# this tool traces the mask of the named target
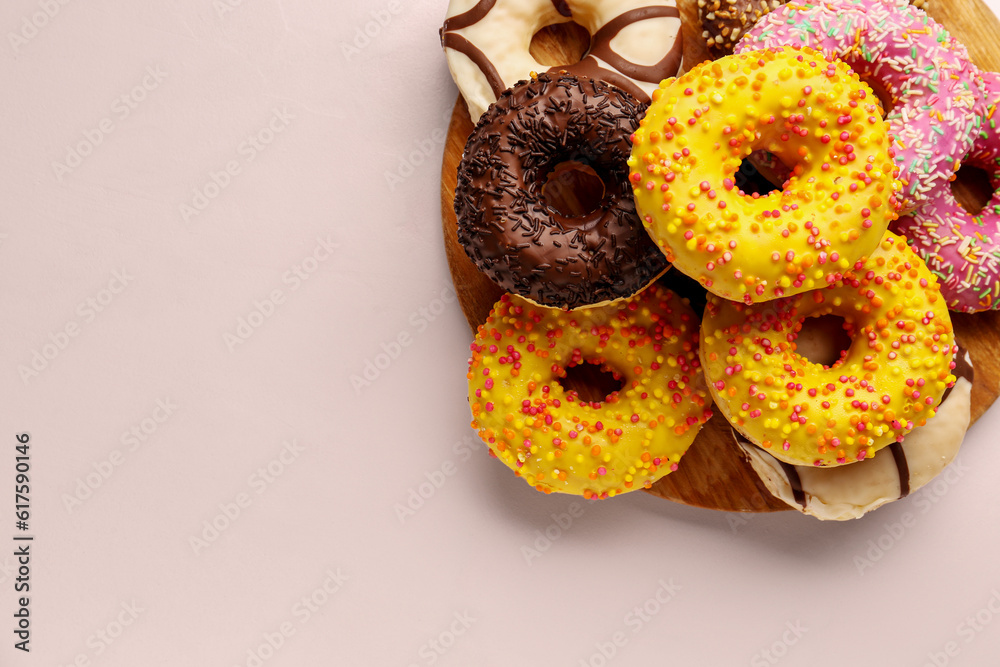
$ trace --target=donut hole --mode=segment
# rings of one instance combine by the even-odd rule
[[[852,342],[851,332],[852,328],[843,317],[831,314],[807,317],[804,321],[796,339],[796,353],[812,363],[821,365],[825,367],[831,367],[841,360],[851,346]]]
[[[542,188],[542,195],[547,205],[564,217],[579,217],[587,215],[598,209],[605,196],[605,184],[600,175],[589,165],[577,160],[567,160],[556,165],[548,174]]]
[[[534,34],[529,45],[529,53],[538,63],[548,66],[567,66],[579,62],[589,50],[591,37],[587,29],[572,21],[545,26]]]
[[[765,150],[757,150],[742,160],[734,178],[736,185],[745,195],[754,196],[765,196],[773,192],[782,190],[784,181],[783,176],[791,173],[791,169],[786,166],[775,154]]]
[[[879,81],[865,76],[861,76],[861,81],[869,86],[874,94],[878,102],[882,119],[887,118],[890,113],[894,110],[895,106],[893,97],[884,85]]]
[[[974,216],[979,214],[986,206],[994,196],[994,186],[989,172],[973,164],[963,164],[957,173],[955,179],[950,184],[952,192],[956,200],[965,211]]]
[[[568,399],[586,403],[602,403],[610,399],[612,395],[622,390],[625,384],[624,379],[619,375],[608,368],[594,362],[586,362],[568,366],[563,369],[564,375],[556,380],[567,394]]]

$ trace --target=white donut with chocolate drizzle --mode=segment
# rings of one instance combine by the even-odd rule
[[[969,354],[961,348],[954,356],[956,383],[946,393],[934,417],[909,433],[901,443],[894,443],[875,456],[849,465],[830,468],[791,465],[780,461],[734,432],[734,436],[755,471],[772,494],[793,508],[822,520],[844,520],[855,519],[887,503],[903,498],[930,482],[952,462],[959,450],[970,421],[971,395],[973,371]]]
[[[680,17],[674,0],[451,0],[446,20],[439,34],[453,78],[467,103],[473,123],[506,90],[519,81],[528,79],[532,72],[559,71],[600,79],[622,89],[646,104],[662,79],[676,75],[682,64],[682,42]],[[574,21],[591,35],[590,49],[579,63],[551,67],[540,63],[528,52],[532,37],[544,27]]]

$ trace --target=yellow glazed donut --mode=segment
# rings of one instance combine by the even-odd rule
[[[472,425],[495,456],[539,491],[568,493],[603,498],[646,487],[675,469],[711,412],[698,355],[698,318],[686,301],[670,291],[655,284],[638,295],[612,304],[569,312],[541,307],[515,295],[504,295],[475,337],[468,372]],[[597,364],[620,380],[623,388],[608,395],[602,403],[586,402],[560,385],[567,368],[583,363]]]
[[[750,306],[710,296],[703,321],[701,355],[707,379],[718,406],[736,429],[780,460],[796,465],[836,466],[866,459],[932,418],[948,386],[955,382],[952,370],[955,345],[950,317],[935,277],[902,238],[887,232],[874,255],[859,261],[838,283],[812,292]],[[830,314],[841,316],[853,343],[831,367],[815,364],[797,353],[796,340],[806,318]]]
[[[955,355],[957,365],[953,372],[957,379],[954,387],[947,391],[933,418],[927,424],[908,433],[903,443],[893,443],[877,455],[855,464],[834,467],[794,466],[777,460],[761,449],[737,436],[737,443],[768,490],[793,508],[822,520],[847,520],[857,518],[887,503],[906,497],[937,478],[956,457],[970,422],[971,395],[973,375],[971,359],[966,351],[960,348]]]
[[[889,137],[871,90],[842,62],[831,63],[813,49],[783,48],[746,53],[701,64],[679,78],[663,80],[645,117],[633,137],[633,150],[629,163],[636,205],[648,230],[676,267],[721,297],[752,303],[805,292],[836,281],[856,260],[874,250],[890,222],[896,218],[896,189]],[[743,194],[733,180],[742,160],[755,150],[771,151],[793,172],[783,189],[764,196]]]

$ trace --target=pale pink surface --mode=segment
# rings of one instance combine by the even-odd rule
[[[225,14],[206,2],[69,2],[25,44],[0,48],[3,126],[0,236],[0,433],[6,445],[0,454],[1,665],[101,665],[239,665],[285,622],[294,632],[264,665],[468,665],[596,665],[617,637],[624,640],[608,664],[769,665],[761,651],[780,644],[781,665],[922,665],[955,641],[953,665],[986,666],[1000,653],[999,578],[998,410],[992,410],[970,433],[955,470],[962,474],[852,524],[828,525],[794,513],[743,517],[688,508],[639,493],[599,504],[537,494],[471,441],[464,375],[471,333],[454,302],[441,242],[438,192],[441,139],[456,94],[437,41],[444,0],[401,3],[248,2]],[[32,436],[32,653],[13,651],[13,435],[25,431]],[[252,500],[217,540],[196,555],[188,540],[242,493]],[[117,449],[122,464],[72,513],[63,500]],[[108,118],[114,127],[77,168],[59,178],[53,166]],[[72,322],[79,330],[37,376],[22,380],[18,370]],[[232,162],[236,173],[202,213],[185,222],[180,209]],[[292,609],[338,570],[350,579],[306,620]],[[272,315],[232,352],[224,337],[280,290]],[[359,375],[401,336],[408,342],[370,385],[355,391],[349,378]],[[133,602],[143,611],[99,656],[97,635]],[[40,4],[15,0],[0,9],[4,33],[18,31]],[[367,47],[347,58],[343,50],[374,12],[389,12]],[[122,433],[154,426],[158,400],[178,406],[134,452]],[[403,523],[396,510],[430,478],[442,483]],[[270,125],[282,129],[251,162],[240,144]],[[125,118],[117,101],[145,80],[149,89]],[[283,453],[287,463],[271,484],[255,474]],[[978,613],[991,622],[978,632],[965,619]],[[449,648],[437,655],[427,642],[442,635]],[[296,284],[293,266],[316,267]],[[536,531],[559,536],[546,550]],[[124,268],[127,287],[111,281]],[[86,300],[105,300],[99,314]]]

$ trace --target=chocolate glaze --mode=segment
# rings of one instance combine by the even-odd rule
[[[906,497],[910,492],[910,474],[902,442],[893,442],[890,447],[899,476],[900,490],[900,498]],[[971,384],[974,378],[974,370],[971,364],[967,351],[957,345],[953,360],[955,367],[952,371],[956,379],[964,378]],[[949,397],[954,385],[954,383],[946,388],[938,405],[938,410]]]
[[[611,48],[611,41],[625,28],[635,23],[655,18],[681,18],[676,7],[652,6],[631,10],[614,18],[602,27],[592,38],[592,43],[588,58],[599,58],[623,75],[634,80],[657,84],[662,80],[676,74],[682,58],[682,34],[679,30],[671,48],[659,62],[650,66],[639,65],[625,59]]]
[[[463,29],[475,24],[485,17],[497,2],[497,0],[480,0],[475,6],[465,12],[454,16],[446,20],[439,32],[442,38],[442,45],[444,45],[443,39],[445,33]]]
[[[899,476],[900,490],[900,498],[906,497],[910,492],[910,474],[902,442],[893,442],[890,447]],[[955,367],[952,371],[956,379],[964,378],[971,384],[974,378],[974,371],[967,351],[959,346],[956,346],[953,360]],[[938,405],[938,410],[949,397],[954,384],[946,388]]]
[[[802,487],[801,480],[795,466],[780,460],[776,459],[780,465],[788,481],[793,493],[793,498],[797,504],[804,508],[807,504],[805,493]]]
[[[796,466],[783,461],[775,457],[771,457],[777,462],[782,469],[790,486],[795,502],[803,508],[805,508],[807,504],[805,493]],[[751,447],[758,448],[755,444],[748,440],[745,435],[736,429],[732,429],[732,434],[735,440],[741,445],[745,447]]]
[[[910,485],[909,480],[910,476],[907,459],[901,442],[892,442],[889,447],[893,456],[894,462],[897,468],[900,488],[900,498],[906,497],[910,491]]]
[[[494,65],[479,48],[462,36],[452,33],[442,33],[442,47],[451,48],[464,54],[477,66],[484,75],[495,97],[499,97],[506,87]]]
[[[644,109],[633,97],[603,82],[570,76],[542,74],[536,80],[520,83],[504,93],[482,117],[468,141],[459,169],[455,203],[459,240],[476,266],[502,288],[547,306],[572,308],[630,296],[646,285],[665,269],[668,263],[643,228],[632,199],[627,160],[631,152],[630,138]],[[597,209],[582,216],[564,216],[546,204],[542,190],[549,173],[560,163],[572,160],[588,165],[602,178],[606,193]]]
[[[576,76],[602,80],[619,88],[628,93],[642,103],[647,104],[651,101],[649,95],[631,80],[615,71],[601,67],[593,57],[587,56],[575,64],[565,66],[556,66],[549,69],[548,74],[570,73]]]
[[[956,376],[956,380],[964,377],[971,385],[974,379],[974,371],[968,352],[960,346],[955,353],[953,360],[955,367],[951,373]],[[941,403],[943,404],[953,389],[954,385],[948,386],[942,396]]]

